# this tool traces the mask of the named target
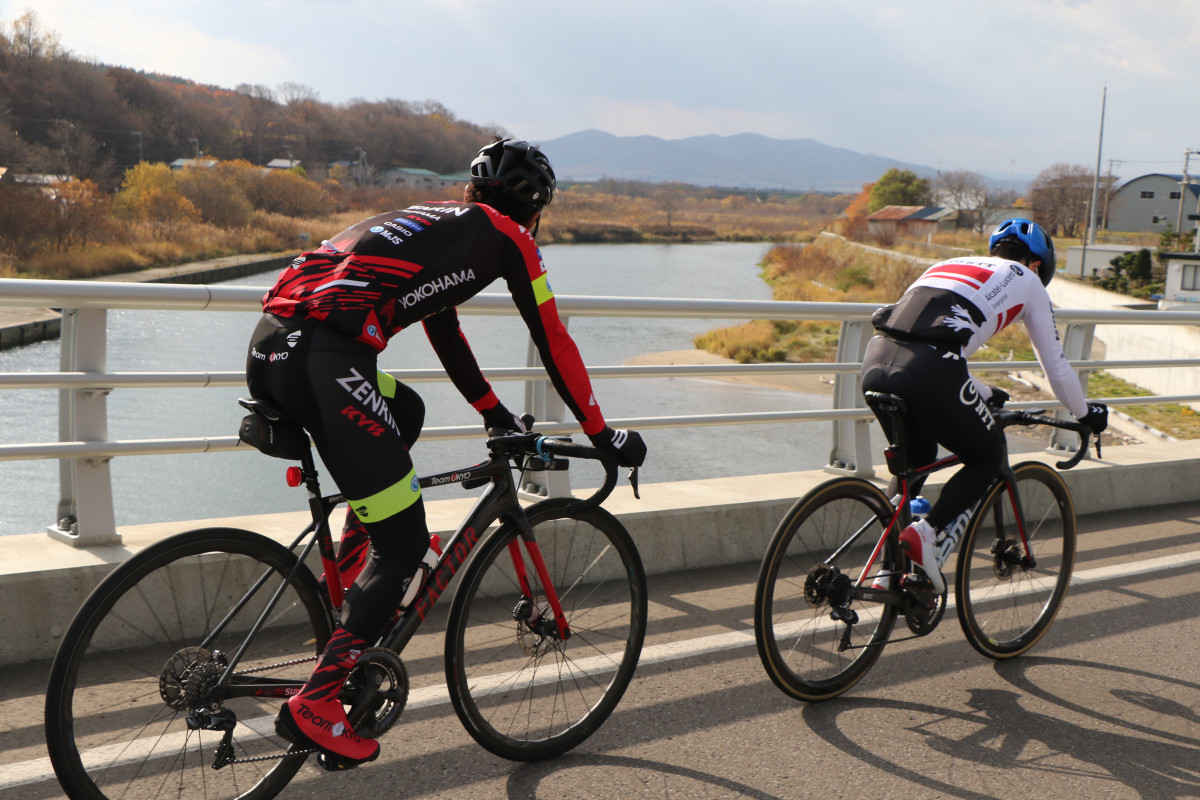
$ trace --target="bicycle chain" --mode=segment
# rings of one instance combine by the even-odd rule
[[[301,755],[307,756],[321,751],[315,749],[289,751],[277,754],[245,758],[235,758],[228,761],[223,766],[264,762],[274,760],[281,760],[288,757]],[[276,663],[239,670],[236,674],[243,675],[302,664],[316,662],[317,656],[306,658]]]
[[[244,764],[274,760],[281,760],[288,757],[302,755],[306,756],[322,752],[316,748],[304,750],[290,751],[279,754],[273,755],[234,759],[225,765]]]

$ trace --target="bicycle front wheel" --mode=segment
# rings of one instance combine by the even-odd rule
[[[276,796],[300,768],[306,756],[286,755],[290,744],[274,735],[273,722],[284,693],[267,685],[270,680],[303,683],[330,634],[330,619],[315,579],[286,548],[261,535],[237,529],[213,528],[180,534],[150,546],[117,568],[89,596],[64,635],[49,676],[45,714],[47,744],[53,768],[71,800],[118,800],[124,798],[196,798],[262,800]],[[234,673],[225,680],[225,664],[244,646]],[[265,613],[265,623],[253,640],[246,640],[249,627]],[[233,761],[213,769],[218,749]],[[268,611],[268,602],[278,590],[280,598]],[[264,580],[257,593],[248,591],[260,578]],[[253,697],[259,690],[274,697]]]
[[[891,503],[875,485],[857,478],[838,478],[820,485],[798,501],[779,524],[764,556],[756,587],[754,630],[760,658],[773,682],[786,694],[807,701],[825,700],[841,694],[856,684],[876,661],[894,625],[898,606],[890,603],[868,603],[852,600],[860,573],[894,513]],[[890,539],[875,566],[885,565],[901,574],[905,569],[904,556]],[[858,619],[853,624],[830,617],[835,607],[846,606]],[[900,574],[892,576],[892,587],[898,586]]]
[[[648,612],[646,580],[639,554],[629,534],[612,515],[600,508],[580,513],[573,510],[574,502],[549,501],[529,510],[528,520],[566,617],[567,635],[563,636],[534,563],[516,525],[507,524],[481,542],[455,596],[448,620],[445,676],[454,708],[471,737],[492,753],[515,761],[535,761],[560,755],[584,741],[609,717],[633,676],[642,647]]]
[[[1033,646],[1048,630],[1066,595],[1076,551],[1076,518],[1073,501],[1063,480],[1053,468],[1040,462],[1023,462],[1014,468],[1016,491],[1023,513],[1024,535],[1008,483],[995,483],[983,500],[961,542],[955,585],[958,617],[966,638],[977,651],[990,658],[1003,659],[1019,656]]]

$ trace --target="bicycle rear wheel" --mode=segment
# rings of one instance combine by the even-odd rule
[[[228,697],[230,685],[240,685],[246,696],[266,678],[303,683],[330,634],[330,618],[313,577],[286,548],[258,534],[236,529],[214,528],[182,533],[147,548],[113,571],[88,597],[63,637],[49,675],[45,714],[47,744],[53,768],[71,800],[173,797],[258,800],[274,797],[298,771],[306,756],[285,756],[290,744],[274,735],[273,720],[283,698]],[[214,756],[225,732],[187,724],[197,708],[232,727],[229,753],[237,761],[214,770]],[[283,593],[256,637],[248,641],[245,634],[280,587]],[[221,682],[225,661],[246,646],[230,682]],[[239,609],[235,605],[264,574],[268,580]]]
[[[897,605],[851,601],[851,605],[859,620],[851,626],[830,617],[840,598],[852,597],[859,574],[894,513],[890,502],[876,486],[858,478],[838,478],[820,485],[798,501],[779,524],[765,552],[756,587],[754,630],[760,658],[773,682],[788,695],[807,701],[825,700],[841,694],[858,682],[878,658],[896,620]],[[902,574],[905,562],[897,544],[889,540],[880,559]]]
[[[480,543],[457,591],[448,620],[445,676],[454,707],[469,734],[488,751],[510,760],[533,761],[558,756],[583,742],[609,717],[633,676],[643,643],[648,612],[646,581],[640,557],[630,535],[612,515],[600,508],[580,513],[574,510],[575,501],[549,501],[530,509],[527,517],[569,624],[569,638],[562,639],[543,587],[516,526],[505,525]],[[523,592],[514,566],[518,557],[525,567],[532,592]]]
[[[1076,517],[1072,499],[1064,481],[1052,467],[1039,462],[1024,462],[1013,468],[1025,525],[1025,534],[1035,563],[1025,562],[1019,526],[1009,485],[1000,481],[990,489],[973,518],[960,546],[955,586],[958,617],[966,638],[977,651],[990,658],[1003,659],[1019,656],[1033,646],[1048,630],[1067,593],[1076,547]]]

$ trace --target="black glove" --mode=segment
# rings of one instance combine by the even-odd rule
[[[1010,397],[1009,393],[998,387],[993,386],[991,388],[992,394],[986,404],[991,408],[998,409],[1003,407]]]
[[[526,432],[527,428],[519,417],[510,412],[502,403],[497,403],[497,405],[481,412],[484,422],[484,428],[490,432],[494,430],[498,432]]]
[[[1089,403],[1087,406],[1088,412],[1081,418],[1079,418],[1079,422],[1089,426],[1097,436],[1106,429],[1108,424],[1108,408],[1105,404],[1099,403]]]
[[[607,426],[596,434],[588,436],[592,443],[596,448],[615,456],[622,466],[641,466],[645,459],[647,448],[642,438],[636,431],[616,429]]]

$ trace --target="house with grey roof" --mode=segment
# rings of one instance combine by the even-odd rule
[[[1108,231],[1161,233],[1169,229],[1188,231],[1195,229],[1197,223],[1188,219],[1188,214],[1196,214],[1200,209],[1200,180],[1183,187],[1183,176],[1179,174],[1152,173],[1140,176],[1125,183],[1116,189],[1109,201],[1106,227]]]

